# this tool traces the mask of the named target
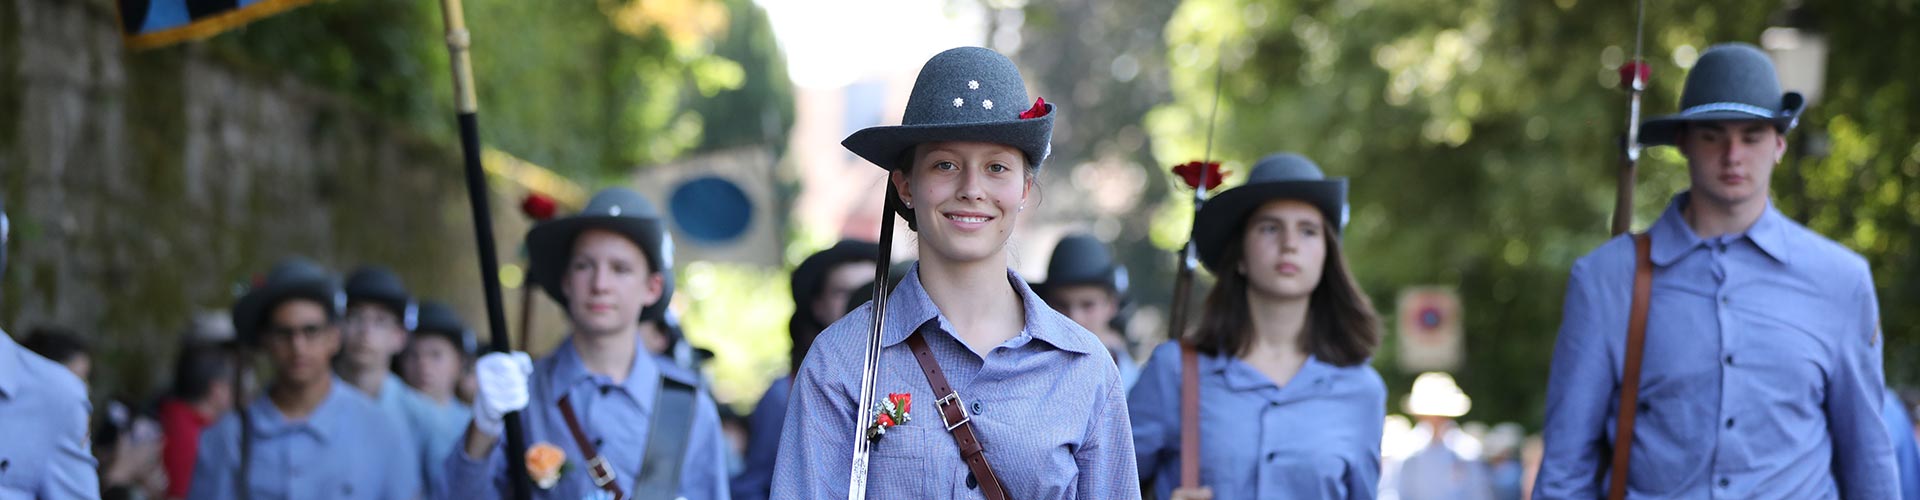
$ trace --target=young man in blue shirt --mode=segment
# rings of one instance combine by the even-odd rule
[[[1796,93],[1781,93],[1770,59],[1751,45],[1727,43],[1706,50],[1687,77],[1680,113],[1643,123],[1642,144],[1675,146],[1687,160],[1692,187],[1677,196],[1648,231],[1653,270],[1636,418],[1626,484],[1627,498],[1896,498],[1899,493],[1888,433],[1879,420],[1883,377],[1876,296],[1866,260],[1786,217],[1770,204],[1768,179],[1787,148],[1784,136],[1800,115],[1803,99]],[[1549,381],[1544,458],[1533,493],[1536,499],[1598,498],[1606,494],[1636,263],[1634,239],[1622,235],[1577,261],[1572,271]]]

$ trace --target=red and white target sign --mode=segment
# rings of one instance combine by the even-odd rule
[[[1453,289],[1444,287],[1411,287],[1403,290],[1399,297],[1397,307],[1397,330],[1400,336],[1398,357],[1401,368],[1407,372],[1446,371],[1457,370],[1463,357],[1462,314],[1460,299]]]

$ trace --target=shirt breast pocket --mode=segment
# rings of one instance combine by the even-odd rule
[[[870,443],[869,470],[869,496],[875,498],[937,498],[947,496],[951,486],[946,471],[931,470],[928,465],[942,462],[932,459],[935,453],[955,453],[935,445],[934,439],[951,439],[929,426],[938,424],[917,419],[909,423],[892,427],[877,441]]]

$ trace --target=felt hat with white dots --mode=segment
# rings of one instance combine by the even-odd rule
[[[890,170],[904,167],[913,148],[921,143],[956,141],[998,143],[1019,149],[1036,170],[1050,152],[1050,139],[1054,116],[1052,104],[1029,100],[1022,76],[1012,61],[995,51],[979,47],[960,47],[938,53],[923,66],[914,84],[900,125],[871,127],[857,131],[842,141],[844,147],[872,163]]]

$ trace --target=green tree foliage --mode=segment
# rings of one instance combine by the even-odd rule
[[[1218,64],[1225,67],[1215,154],[1240,175],[1254,159],[1276,150],[1302,151],[1335,175],[1352,177],[1352,221],[1345,240],[1351,264],[1381,312],[1391,314],[1398,289],[1418,284],[1457,286],[1465,305],[1468,359],[1456,375],[1476,403],[1471,419],[1539,422],[1567,271],[1574,260],[1606,240],[1614,186],[1615,144],[1625,125],[1626,99],[1611,69],[1633,51],[1633,3],[1572,0],[1542,2],[1407,0],[1188,0],[1178,8],[1165,31],[1173,99],[1146,119],[1160,165],[1199,157]],[[1904,305],[1920,301],[1920,268],[1911,249],[1920,218],[1920,132],[1911,118],[1920,107],[1904,75],[1920,74],[1920,63],[1893,56],[1920,50],[1920,36],[1898,28],[1915,21],[1912,4],[1885,2],[1826,2],[1809,6],[1832,41],[1827,94],[1803,123],[1830,136],[1830,151],[1780,168],[1775,185],[1780,207],[1870,258],[1880,287],[1890,375],[1911,385],[1918,374],[1895,360],[1915,360],[1920,316]],[[1756,42],[1778,5],[1727,1],[1647,2],[1645,52],[1655,72],[1644,110],[1648,116],[1672,112],[1693,53],[1721,40]],[[1644,156],[1635,209],[1635,228],[1644,228],[1686,184],[1684,161],[1669,147]],[[1398,402],[1415,373],[1398,373],[1391,335],[1376,359]]]
[[[642,3],[634,0],[531,2],[512,0],[473,0],[465,2],[466,19],[473,37],[472,56],[480,101],[483,142],[591,185],[624,177],[629,167],[667,161],[696,148],[748,144],[781,144],[792,121],[792,95],[764,12],[748,0],[671,0]],[[271,70],[282,70],[449,141],[453,135],[451,83],[439,4],[432,1],[390,2],[345,0],[319,3],[258,22],[212,41],[217,50]]]

